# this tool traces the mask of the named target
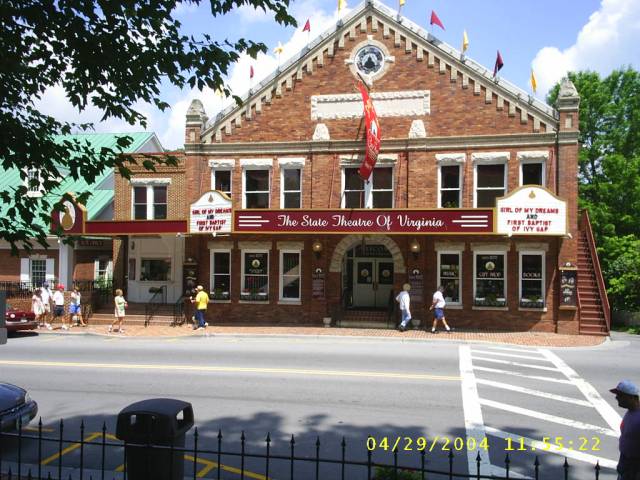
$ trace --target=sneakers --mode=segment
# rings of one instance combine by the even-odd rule
[[[451,334],[453,330],[453,328],[450,328],[446,330],[448,334]]]
[[[431,332],[433,334],[437,334],[440,333],[436,330],[432,329]]]
[[[204,326],[205,328],[209,326],[208,322],[205,322]]]
[[[66,325],[62,325],[62,330],[69,330],[69,327]]]
[[[46,324],[46,329],[50,331],[53,330],[52,326],[50,324]]]
[[[112,326],[109,326],[108,329],[108,333],[112,333]]]

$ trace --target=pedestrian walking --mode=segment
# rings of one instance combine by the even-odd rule
[[[123,295],[123,291],[120,289],[116,289],[115,293],[114,302],[115,311],[114,309],[115,319],[112,323],[108,328],[108,332],[110,333],[115,330],[113,328],[116,323],[118,324],[118,333],[124,333],[123,324],[125,317],[125,309],[129,306],[125,299]]]
[[[42,317],[44,325],[47,329],[52,329],[50,328],[51,314],[51,300],[53,295],[50,289],[48,282],[44,282],[41,291],[41,296],[44,308],[44,313]]]
[[[67,330],[69,328],[66,323],[65,308],[64,289],[64,285],[59,284],[56,289],[54,293],[52,298],[54,310],[53,311],[53,320],[52,325],[55,320],[60,319],[61,323],[61,330]],[[54,327],[50,324],[47,328],[51,331]]]
[[[410,284],[406,283],[402,286],[402,290],[396,297],[396,301],[398,302],[402,317],[398,329],[402,332],[406,331],[406,327],[411,320],[410,303],[410,297],[409,292],[411,288]]]
[[[434,334],[438,333],[437,326],[439,320],[442,320],[444,326],[448,334],[453,330],[447,324],[444,311],[446,304],[445,300],[443,296],[444,287],[441,284],[434,293],[433,296],[432,304],[429,308],[429,310],[433,310],[433,316],[434,318],[431,331],[433,335]]]
[[[81,301],[81,294],[76,284],[70,296],[70,304],[69,309],[70,325],[81,326],[86,327],[86,323],[84,322],[82,314]]]
[[[45,312],[44,303],[43,303],[41,290],[40,288],[36,288],[32,297],[32,312],[34,313],[36,321],[39,329],[45,326],[43,318]]]
[[[623,380],[614,388],[609,391],[614,393],[619,406],[628,410],[624,416],[620,427],[621,433],[619,440],[619,449],[620,455],[617,467],[618,476],[618,480],[640,480],[640,388],[628,380]]]
[[[205,320],[206,313],[209,301],[209,296],[204,290],[202,285],[198,285],[196,288],[197,293],[196,298],[190,297],[192,303],[195,303],[196,307],[195,315],[196,317],[197,325],[198,326],[194,325],[193,329],[201,329],[205,328],[209,325]]]

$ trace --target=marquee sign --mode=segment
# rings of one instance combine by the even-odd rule
[[[388,209],[320,210],[270,210],[235,210],[233,229],[235,233],[326,233],[330,234],[345,233],[428,234],[492,234],[494,226],[494,209],[477,209],[469,210],[447,209],[417,210]]]
[[[567,234],[567,207],[566,202],[560,199],[545,188],[533,186],[524,186],[515,190],[508,195],[497,200],[497,233],[508,235],[555,235],[562,236]]]
[[[224,193],[217,191],[210,191],[206,193],[197,201],[190,206],[189,233],[212,233],[214,234],[231,232],[232,202],[230,198]]]

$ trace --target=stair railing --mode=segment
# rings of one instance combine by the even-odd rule
[[[160,306],[166,304],[167,292],[167,285],[162,285],[159,287],[153,287],[149,289],[149,293],[154,293],[150,299],[145,305],[145,319],[144,326],[148,327],[153,317],[158,311],[160,308]]]
[[[592,228],[587,210],[582,210],[581,226],[586,235],[587,243],[590,253],[600,297],[601,301],[607,329],[607,331],[610,331],[610,319],[611,315],[609,302],[607,296],[605,283],[603,278],[599,260],[593,235]]]

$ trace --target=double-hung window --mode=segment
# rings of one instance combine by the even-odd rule
[[[280,253],[280,301],[300,301],[301,297],[301,256],[300,251],[291,251],[281,250]]]
[[[462,184],[463,168],[466,157],[465,153],[447,153],[445,154],[436,154],[436,159],[438,166],[438,208],[461,208],[462,204]]]
[[[46,259],[34,259],[32,258],[30,262],[30,274],[31,282],[33,286],[40,286],[45,282],[46,278]]]
[[[232,183],[233,171],[235,164],[235,160],[231,159],[213,159],[209,161],[209,165],[211,168],[211,189],[219,191],[225,194],[230,198],[232,193]]]
[[[502,252],[482,252],[478,251],[474,253],[474,305],[484,307],[504,307],[507,305],[506,298],[506,253]]]
[[[278,162],[280,169],[280,204],[281,208],[302,208],[302,190],[303,168],[305,164],[305,157],[295,157],[293,158],[279,158]]]
[[[544,252],[528,251],[519,251],[520,299],[520,307],[524,308],[543,309],[545,305],[544,276],[545,278],[545,256]]]
[[[212,300],[230,300],[231,265],[231,250],[210,250],[211,292],[211,296]]]
[[[496,198],[504,196],[507,192],[507,164],[509,157],[509,152],[498,152],[494,153],[485,153],[471,154],[474,161],[474,182],[475,186],[474,197],[474,208],[482,208],[486,207],[491,208],[496,206]]]
[[[347,167],[343,169],[343,185],[342,208],[393,208],[393,198],[394,194],[393,185],[393,167],[375,167],[367,183],[359,176],[357,167]]]
[[[549,156],[548,151],[524,151],[517,154],[519,165],[519,173],[520,185],[534,185],[545,186],[546,182],[546,166]]]
[[[270,194],[272,159],[249,159],[241,160],[241,165],[243,169],[243,208],[270,208]]]
[[[171,181],[168,179],[161,179],[151,184],[142,184],[132,181],[133,187],[133,196],[132,215],[134,219],[139,220],[145,219],[150,220],[163,219],[167,219],[168,201],[168,188],[167,184]]]

